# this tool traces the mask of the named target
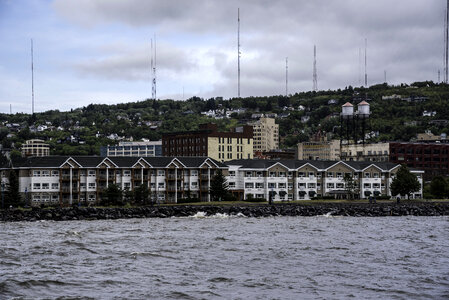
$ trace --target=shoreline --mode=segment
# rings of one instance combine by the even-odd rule
[[[154,218],[187,217],[203,212],[207,216],[212,216],[218,214],[226,214],[231,216],[242,215],[249,217],[296,216],[318,216],[322,215],[364,217],[407,216],[442,216],[449,215],[449,202],[418,202],[408,203],[404,201],[399,204],[393,203],[378,203],[374,204],[360,203],[321,203],[316,205],[291,203],[270,205],[265,204],[244,206],[240,205],[219,206],[213,205],[187,205],[165,206],[153,206],[124,208],[120,207],[108,208],[86,207],[39,209],[34,208],[30,210],[14,209],[0,211],[0,222],[11,222],[48,220],[53,221],[88,220],[105,220],[139,218]]]

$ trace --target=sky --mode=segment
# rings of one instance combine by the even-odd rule
[[[438,80],[438,69],[443,81],[444,30],[445,0],[244,0],[27,0],[0,0],[0,113],[19,112],[31,113],[31,39],[33,39],[35,113],[54,109],[65,111],[92,104],[111,104],[140,101],[151,98],[151,40],[156,43],[157,99],[183,100],[196,96],[206,99],[213,97],[233,98],[238,96],[237,65],[237,13],[240,9],[241,97],[281,95],[286,94],[286,76],[288,80],[288,94],[313,90],[313,47],[317,48],[317,83],[319,91],[364,85],[364,60],[366,39],[368,85],[383,83],[386,79],[389,84],[411,83],[417,81]],[[286,74],[288,56],[288,76]]]

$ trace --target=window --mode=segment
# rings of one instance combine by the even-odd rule
[[[161,182],[158,183],[158,188],[161,189],[165,188],[165,183]]]
[[[279,172],[279,177],[286,177],[286,172]]]
[[[193,188],[197,188],[198,186],[198,182],[197,181],[193,181],[192,183],[191,181],[191,187]]]
[[[371,188],[371,184],[369,183],[364,183],[364,188]]]
[[[165,176],[165,170],[158,170],[157,176]]]
[[[49,183],[42,183],[42,189],[49,189]]]
[[[314,183],[308,183],[307,186],[309,188],[315,188],[316,186],[316,184]]]
[[[261,189],[265,188],[264,187],[264,183],[256,183],[256,188]]]
[[[156,185],[153,181],[151,184],[150,182],[150,187],[151,189],[155,189],[156,187]]]
[[[229,188],[235,188],[235,182],[229,182],[228,184]]]
[[[229,171],[229,175],[230,177],[234,177],[235,175],[235,171]]]
[[[293,176],[293,172],[288,172],[287,175],[290,180]]]
[[[305,183],[300,183],[299,182],[298,187],[304,189],[302,188],[306,188],[304,187],[306,186]]]
[[[327,188],[334,188],[335,187],[334,183],[328,183],[327,186]]]
[[[54,189],[59,189],[59,183],[52,183],[51,188]]]
[[[261,177],[263,176],[263,172],[259,171],[257,171],[256,174],[256,176],[260,178]]]
[[[93,182],[89,183],[88,184],[88,188],[91,189],[95,189],[96,185],[96,183],[95,182],[91,183]]]
[[[336,177],[341,179],[342,177],[343,179],[343,173],[341,172],[337,172],[336,175]]]
[[[52,176],[59,176],[59,171],[57,170],[53,170],[51,173]]]
[[[302,178],[303,176],[304,178],[305,173],[303,172],[298,172],[298,177]]]
[[[249,182],[245,183],[245,188],[254,188],[254,183],[250,182],[248,183]]]
[[[288,200],[291,201],[293,200],[293,194],[288,194]]]
[[[315,175],[315,173],[313,172],[309,172],[308,174],[310,178],[313,178]]]
[[[337,188],[341,189],[344,188],[344,183],[337,183],[336,185],[336,189]]]
[[[328,178],[333,178],[333,172],[328,172],[327,175]]]
[[[129,182],[125,182],[124,185],[124,189],[130,189],[131,187],[131,183]]]
[[[278,183],[278,187],[281,188],[285,189],[286,188],[286,184],[284,183]]]
[[[247,171],[246,173],[245,171],[245,177],[252,177],[252,172],[251,171]]]
[[[373,188],[377,188],[376,189],[380,188],[380,184],[378,183],[373,183]]]
[[[293,184],[294,183],[290,182],[288,184],[288,189],[293,189]]]
[[[195,176],[194,177],[198,176],[198,170],[192,170],[191,172],[191,176]]]
[[[373,173],[373,178],[379,178],[379,173]]]
[[[52,202],[58,202],[59,200],[59,196],[57,195],[52,195]]]
[[[88,176],[92,176],[91,177],[96,175],[96,174],[95,170],[88,170]]]
[[[276,183],[268,183],[268,187],[269,189],[273,189],[276,188]]]
[[[39,171],[35,171],[37,170],[33,171],[33,176],[36,177],[40,177],[41,176],[41,172]]]
[[[37,189],[36,190],[40,189],[41,186],[40,183],[33,183],[33,189]]]
[[[370,173],[366,172],[365,174],[364,172],[364,178],[370,178],[370,176],[371,178]]]
[[[269,177],[276,177],[276,172],[269,172]]]
[[[41,176],[48,177],[50,176],[50,171],[46,170],[44,170],[41,172]]]

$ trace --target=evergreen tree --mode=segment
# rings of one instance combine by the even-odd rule
[[[411,193],[416,192],[420,190],[421,186],[416,176],[410,172],[406,165],[401,165],[401,166],[392,182],[390,187],[392,196],[400,194],[399,195],[403,196],[407,195],[409,200]]]
[[[212,178],[210,184],[210,194],[213,202],[214,201],[220,201],[224,200],[227,196],[229,192],[229,189],[228,184],[224,175],[223,176],[222,171],[223,170],[219,169],[216,173]]]
[[[23,204],[22,201],[21,196],[19,192],[19,183],[17,173],[13,170],[11,170],[9,174],[9,184],[5,187],[7,191],[5,195],[5,208],[7,208],[11,206],[16,207],[17,207],[22,204]]]
[[[107,205],[122,205],[123,203],[122,199],[123,193],[119,186],[115,184],[109,184],[107,189],[103,192],[102,203],[102,204]]]
[[[142,184],[134,189],[134,200],[136,204],[142,205],[146,205],[150,202],[149,201],[150,192],[146,184]]]

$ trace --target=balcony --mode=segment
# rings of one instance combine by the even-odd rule
[[[203,180],[208,180],[209,178],[208,174],[201,174],[201,177],[199,177]]]

